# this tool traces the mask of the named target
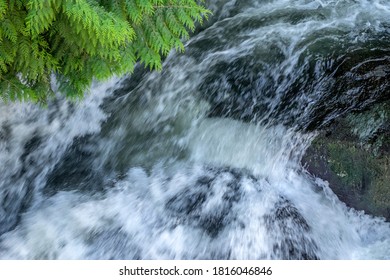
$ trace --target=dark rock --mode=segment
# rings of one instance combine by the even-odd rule
[[[274,259],[315,260],[319,258],[315,253],[318,247],[310,236],[311,228],[295,206],[288,200],[282,197],[276,204],[271,213],[265,216],[265,221],[268,230],[273,236],[277,233],[281,236],[274,236],[273,252],[272,255]]]
[[[95,148],[92,135],[86,135],[86,136],[75,138],[73,143],[67,150],[63,158],[47,176],[47,182],[42,191],[46,195],[53,195],[59,191],[66,191],[75,190],[85,192],[91,192],[102,191],[104,187],[103,178],[101,172],[100,173],[94,169],[93,164],[94,157],[93,152]]]
[[[242,195],[241,186],[243,177],[247,178],[244,170],[240,171],[235,169],[223,168],[207,168],[208,174],[200,176],[194,183],[189,185],[180,192],[175,195],[168,200],[165,207],[173,218],[177,221],[177,224],[186,224],[200,229],[212,238],[216,238],[225,228],[229,224],[235,221],[235,214],[232,210],[234,204],[238,202]],[[213,201],[213,207],[204,206]],[[222,194],[220,189],[223,188]]]

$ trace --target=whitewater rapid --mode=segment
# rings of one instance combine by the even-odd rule
[[[390,4],[386,1],[370,0],[269,0],[265,1],[214,1],[209,5],[215,9],[213,20],[189,40],[184,54],[171,53],[164,62],[164,70],[160,73],[137,69],[133,75],[94,84],[85,100],[74,104],[59,97],[44,108],[26,103],[0,104],[0,259],[390,259],[390,224],[380,217],[373,217],[345,206],[333,193],[328,183],[309,174],[300,163],[306,149],[322,127],[344,113],[374,103],[384,92],[370,84],[371,78],[386,79],[390,54]]]

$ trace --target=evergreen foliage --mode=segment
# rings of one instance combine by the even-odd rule
[[[184,48],[181,39],[188,38],[190,30],[194,30],[196,22],[201,22],[210,12],[194,0],[0,0],[0,96],[6,100],[27,99],[44,103],[52,93],[50,85],[50,78],[54,73],[60,86],[60,90],[70,97],[82,96],[94,78],[101,80],[114,75],[119,75],[133,71],[135,63],[140,62],[152,69],[160,70],[162,66],[162,57],[167,55],[172,48],[182,52]]]

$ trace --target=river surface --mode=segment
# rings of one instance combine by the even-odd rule
[[[137,67],[133,75],[94,84],[85,100],[76,104],[64,101],[60,96],[45,108],[26,103],[0,104],[0,259],[390,259],[390,225],[383,218],[369,216],[345,206],[333,193],[328,183],[309,174],[301,164],[301,157],[320,129],[350,111],[363,109],[388,96],[390,80],[390,2],[386,0],[266,0],[240,1],[228,0],[209,3],[215,14],[186,44],[185,54],[172,53],[165,59],[163,72],[149,72]]]

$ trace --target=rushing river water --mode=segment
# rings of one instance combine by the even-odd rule
[[[90,96],[78,104],[71,104],[60,98],[44,108],[28,104],[0,104],[0,258],[5,259],[390,259],[390,226],[384,219],[372,217],[348,208],[334,195],[326,182],[309,174],[300,163],[301,158],[317,131],[336,118],[352,110],[362,109],[388,95],[390,80],[390,2],[386,0],[269,0],[235,1],[213,1],[210,5],[215,11],[212,20],[187,42],[185,54],[173,53],[166,59],[162,73],[148,72],[137,68],[133,76],[114,79],[105,83],[93,85]]]

